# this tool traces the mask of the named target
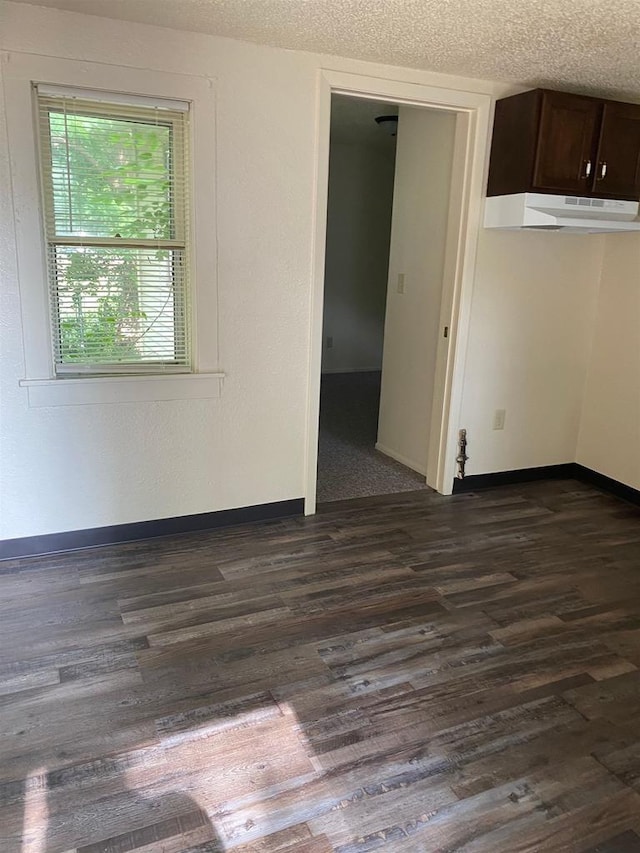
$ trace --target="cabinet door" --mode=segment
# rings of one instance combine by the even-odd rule
[[[640,105],[612,102],[605,102],[600,139],[594,172],[593,194],[599,196],[637,200],[640,196]]]
[[[584,195],[589,193],[594,177],[596,144],[602,106],[601,102],[589,98],[563,93],[547,91],[543,93],[537,153],[534,169],[533,188],[541,191],[562,192]]]

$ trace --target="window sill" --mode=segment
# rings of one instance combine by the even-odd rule
[[[20,386],[27,389],[29,406],[34,407],[60,406],[196,399],[214,399],[220,397],[224,373],[206,373],[120,376],[46,379],[26,379],[19,382]]]

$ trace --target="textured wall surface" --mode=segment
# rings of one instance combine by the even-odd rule
[[[599,279],[605,238],[600,235],[572,235],[481,231],[473,304],[473,320],[467,353],[461,426],[468,428],[468,472],[472,474],[574,462]],[[506,409],[505,430],[492,430],[495,409]]]
[[[640,490],[640,275],[640,236],[621,234],[607,236],[597,308],[596,321],[585,392],[578,446],[577,462]]]
[[[484,93],[504,90],[491,84],[267,48],[199,35],[2,2],[0,42],[2,49],[216,78],[218,141],[211,140],[210,167],[216,171],[218,258],[220,368],[226,375],[220,399],[32,408],[18,382],[24,375],[19,283],[15,257],[12,212],[7,192],[0,193],[0,249],[2,277],[0,395],[0,536],[8,538],[187,514],[299,497],[303,495],[316,150],[316,80],[321,66]],[[545,235],[483,234],[473,312],[464,411],[474,472],[573,460],[575,448],[577,390],[584,382],[589,299],[595,244]],[[499,400],[515,433],[492,434],[486,419]],[[0,180],[3,188],[11,184],[4,136],[0,149]]]
[[[31,409],[17,381],[24,376],[19,299],[10,208],[3,209],[2,238],[3,278],[1,407],[2,537],[6,538],[216,510],[302,496],[303,484],[312,205],[316,62],[312,58],[185,34],[178,37],[165,30],[10,5],[3,8],[2,47],[7,50],[53,55],[216,77],[218,98],[218,139],[212,140],[208,167],[216,171],[219,254],[218,268],[220,368],[227,374],[221,399],[56,407]],[[5,144],[1,149],[3,186],[8,186]],[[281,110],[284,105],[292,118],[282,134]]]

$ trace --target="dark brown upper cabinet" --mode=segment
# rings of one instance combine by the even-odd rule
[[[620,198],[640,199],[640,105],[606,101],[603,105],[603,115],[600,132],[594,179],[593,195]]]
[[[487,195],[491,196],[531,191],[536,192],[638,200],[640,196],[640,105],[624,103],[547,90],[537,89],[497,101],[492,142]]]
[[[578,194],[590,192],[593,176],[593,163],[592,154],[597,138],[597,130],[600,122],[601,106],[598,102],[557,92],[543,92],[541,100],[539,128],[533,174],[532,187],[547,192],[570,192]]]

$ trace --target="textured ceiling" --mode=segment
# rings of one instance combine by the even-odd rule
[[[174,28],[214,34],[286,48],[307,50],[500,81],[568,88],[572,90],[640,98],[640,0],[38,0],[40,5]]]

